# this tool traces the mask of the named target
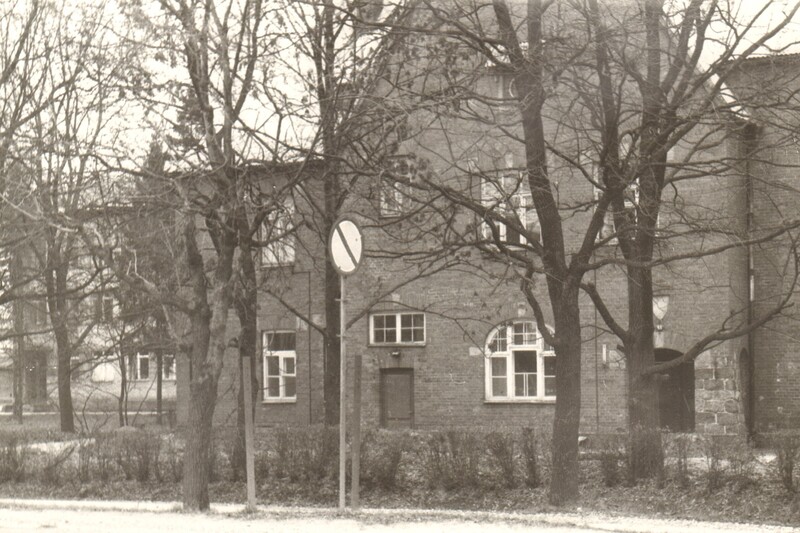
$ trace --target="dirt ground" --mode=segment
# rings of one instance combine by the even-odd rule
[[[277,507],[260,507],[255,513],[244,513],[244,506],[232,504],[213,506],[211,512],[203,514],[181,513],[179,504],[166,502],[110,502],[0,499],[0,532],[49,531],[69,533],[112,531],[116,533],[168,533],[198,531],[219,533],[260,532],[278,533],[299,532],[332,533],[349,532],[404,533],[474,533],[540,531],[551,533],[582,532],[667,533],[743,533],[747,532],[786,533],[800,530],[792,527],[610,516],[596,513],[540,513],[536,514],[462,511],[370,510],[340,513],[333,509]]]

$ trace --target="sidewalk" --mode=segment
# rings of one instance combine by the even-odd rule
[[[24,531],[53,526],[45,523],[49,514],[57,521],[71,515],[74,524],[95,514],[95,519],[112,521],[117,531],[126,531],[127,521],[141,531],[145,521],[157,524],[151,531],[168,531],[177,525],[202,528],[203,519],[213,522],[216,531],[227,531],[225,523],[230,522],[231,531],[241,528],[248,530],[256,523],[262,532],[267,524],[270,531],[349,531],[465,531],[465,526],[477,532],[498,531],[523,531],[532,528],[554,531],[582,531],[674,533],[734,533],[757,532],[781,533],[798,532],[799,528],[780,526],[614,516],[595,513],[520,513],[473,511],[398,509],[366,509],[341,513],[331,508],[260,506],[255,514],[245,514],[245,506],[241,504],[213,504],[209,514],[183,514],[178,502],[158,502],[0,499],[0,531]],[[29,527],[14,529],[7,519],[1,517],[11,512],[16,520],[38,519],[41,523],[38,527],[32,521]],[[55,531],[74,531],[71,529],[59,529]]]

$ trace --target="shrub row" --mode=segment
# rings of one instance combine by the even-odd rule
[[[445,431],[407,432],[372,430],[365,432],[361,450],[361,479],[365,487],[393,490],[404,480],[409,485],[448,490],[526,486],[532,488],[540,486],[548,473],[550,461],[549,443],[539,438],[530,427],[517,431],[449,430]],[[113,480],[176,482],[181,481],[183,444],[175,434],[127,429],[112,432],[89,434],[72,441],[33,445],[21,433],[0,437],[0,482],[23,482],[36,479],[48,485],[58,485],[67,480],[107,482]],[[769,444],[776,454],[774,466],[761,465],[750,447],[740,440],[710,436],[674,435],[662,440],[665,467],[660,482],[668,478],[683,488],[694,482],[713,492],[730,482],[738,491],[753,483],[757,468],[771,468],[784,488],[792,495],[800,491],[797,473],[800,462],[800,433],[777,433],[770,436]],[[258,442],[255,466],[258,481],[271,480],[318,487],[335,480],[338,468],[338,430],[319,426],[294,429],[280,428],[272,430]],[[596,462],[601,482],[608,486],[631,482],[626,439],[620,435],[593,436],[582,453],[583,458]],[[210,454],[212,482],[223,473],[219,468],[226,459],[231,480],[242,479],[233,460],[231,439],[216,438]]]
[[[143,483],[149,481],[179,481],[182,474],[182,451],[172,435],[126,428],[120,431],[82,435],[77,440],[36,443],[22,435],[9,435],[0,439],[0,482],[23,482],[36,479],[48,485],[57,486],[68,480],[75,480],[84,483],[94,480],[105,482],[115,479],[135,480]]]

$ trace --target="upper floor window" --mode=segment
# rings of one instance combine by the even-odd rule
[[[632,223],[636,224],[639,201],[639,189],[638,180],[630,184],[626,189],[624,195],[623,204],[624,214],[632,219]],[[608,239],[608,244],[617,244],[615,217],[615,210],[610,204],[605,214],[603,226],[598,234],[598,240],[604,239]],[[595,186],[593,188],[595,204],[599,201],[602,195],[602,190]]]
[[[379,208],[380,216],[386,218],[401,216],[411,210],[412,198],[412,191],[407,182],[411,182],[416,177],[416,167],[412,158],[408,157],[399,157],[391,160],[388,170],[388,175],[382,177],[380,185],[380,203]]]
[[[294,200],[288,196],[283,202],[269,213],[262,227],[262,239],[265,243],[262,248],[261,258],[263,266],[281,266],[294,264],[295,258],[295,241],[293,217],[295,209]]]
[[[538,219],[529,190],[521,175],[508,175],[490,179],[484,179],[481,188],[481,201],[483,205],[512,224],[486,216],[485,221],[482,225],[482,235],[484,239],[495,240],[495,228],[497,233],[497,240],[502,243],[516,245],[528,245],[528,237],[532,236],[538,240],[540,235]],[[527,231],[522,232],[514,225],[518,225]]]
[[[491,401],[546,401],[555,400],[556,392],[555,374],[556,376],[555,353],[552,347],[548,345],[540,334],[534,321],[526,320],[518,320],[502,324],[494,329],[487,338],[485,364],[486,377],[485,388],[486,400]]]
[[[370,343],[376,345],[417,344],[424,344],[426,340],[426,322],[424,313],[416,312],[393,312],[391,313],[378,313],[370,315]]]
[[[264,402],[275,401],[294,401],[296,397],[296,335],[294,331],[264,331],[262,335],[263,357],[263,377],[264,389],[263,398]]]
[[[111,322],[114,318],[116,304],[115,297],[109,293],[100,293],[95,295],[94,306],[94,316],[96,322]]]

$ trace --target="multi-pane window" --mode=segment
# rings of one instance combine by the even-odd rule
[[[519,320],[500,325],[491,332],[487,340],[486,349],[486,400],[515,401],[538,400],[551,400],[555,398],[555,354],[552,348],[540,334],[535,321]]]
[[[264,362],[263,363],[264,388],[263,397],[264,401],[293,401],[296,397],[296,335],[294,331],[263,331],[262,336]]]
[[[134,380],[146,380],[150,378],[150,361],[151,355],[148,353],[143,353],[139,352],[130,358],[130,378]]]
[[[94,317],[96,322],[103,323],[113,322],[116,303],[114,295],[110,293],[100,293],[95,295],[94,304]]]
[[[481,193],[481,200],[484,206],[509,221],[517,224],[538,239],[538,217],[534,208],[531,195],[521,176],[502,176],[492,179],[486,179],[482,182]],[[517,245],[528,245],[528,237],[512,225],[487,215],[482,227],[482,235],[484,239],[491,240],[495,238],[492,227],[496,227],[498,240],[503,243]]]
[[[389,170],[389,175],[382,178],[380,185],[380,216],[386,218],[402,216],[410,210],[412,202],[411,189],[405,181],[410,181],[414,179],[416,171],[411,158],[404,157],[398,158],[391,162]]]
[[[422,344],[426,341],[425,330],[425,314],[416,312],[399,312],[395,313],[377,313],[370,316],[370,328],[371,332],[370,339],[371,344]]]
[[[637,178],[631,181],[623,192],[623,213],[631,223],[637,224],[640,204],[640,186],[639,179]],[[616,234],[618,230],[615,225],[615,208],[610,205],[605,214],[603,226],[598,235],[598,240],[605,240],[609,244],[617,244]],[[626,160],[631,158],[629,140],[624,140],[620,144],[620,155]],[[593,195],[596,206],[604,192],[593,184]],[[601,178],[599,170],[596,165],[590,163],[592,167],[593,178],[596,183],[600,183]],[[659,211],[655,223],[656,229],[662,228],[661,211]],[[674,149],[670,148],[667,154],[667,162],[674,160]]]
[[[295,237],[293,230],[294,201],[291,197],[287,197],[282,204],[269,213],[263,225],[261,238],[264,242],[261,255],[262,265],[269,267],[291,265],[295,260]]]
[[[637,212],[637,208],[639,204],[639,190],[638,181],[635,181],[627,187],[625,191],[623,204],[624,212],[630,216],[633,222],[636,223]],[[598,239],[605,239],[610,237],[608,244],[616,244],[617,240],[615,235],[616,231],[614,216],[615,212],[610,204],[604,216],[604,223],[598,235]],[[599,201],[603,192],[595,186],[594,189],[594,195],[595,203]]]

